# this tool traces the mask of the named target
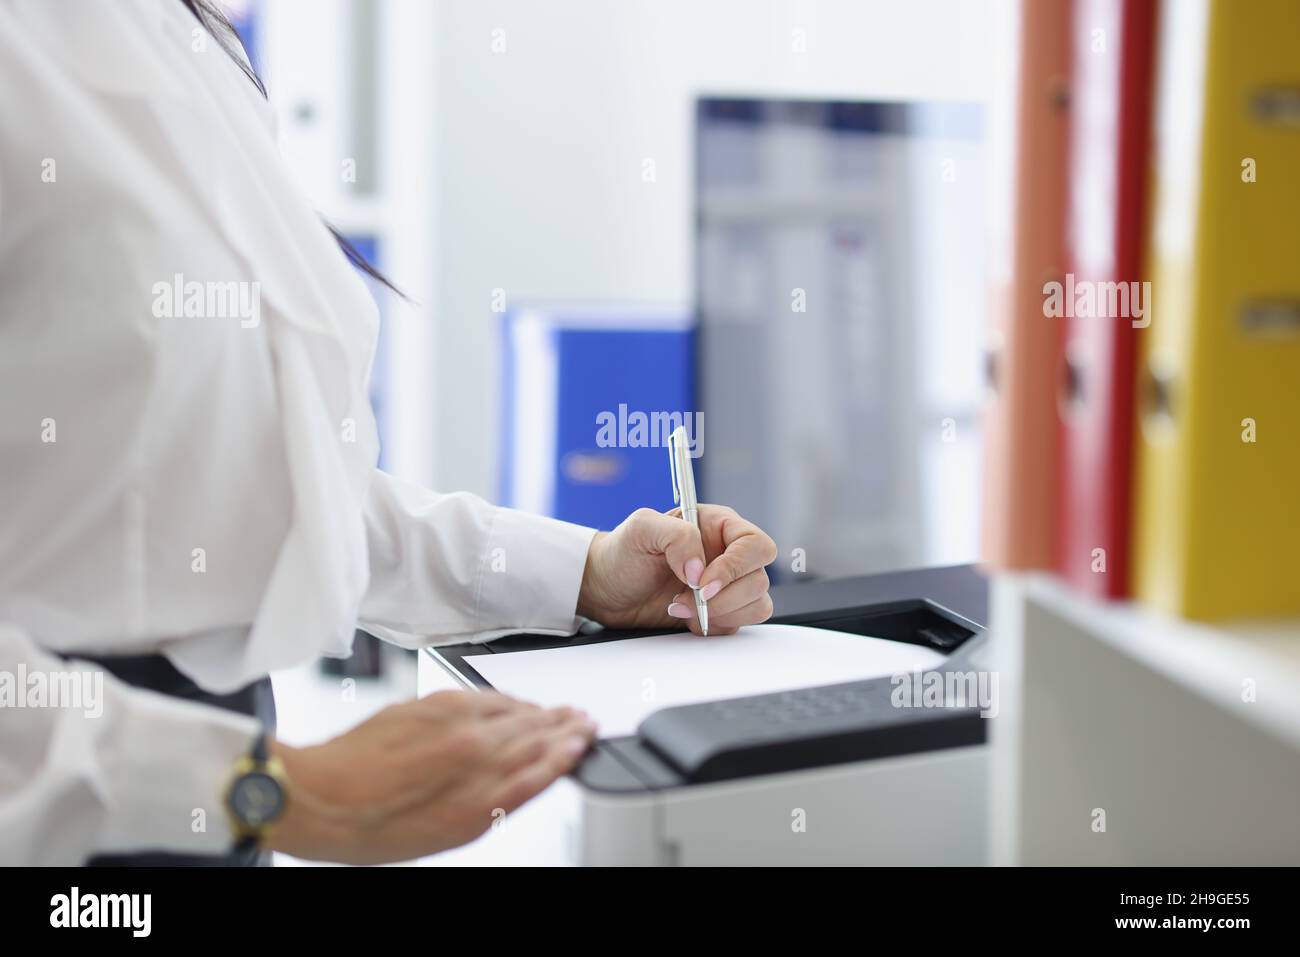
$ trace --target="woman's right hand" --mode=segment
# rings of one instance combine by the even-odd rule
[[[469,842],[573,768],[593,740],[596,726],[582,713],[568,708],[544,709],[497,694],[447,691],[388,708],[337,738],[317,746],[298,749],[273,741],[270,751],[283,762],[289,781],[287,810],[265,842],[265,847],[301,858],[357,864],[373,864],[412,859]]]

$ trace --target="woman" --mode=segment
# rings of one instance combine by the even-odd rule
[[[6,512],[0,531],[0,676],[26,676],[27,699],[11,698],[0,728],[0,856],[17,862],[253,863],[266,848],[336,862],[381,862],[422,856],[467,841],[572,768],[595,733],[588,718],[569,709],[545,710],[498,695],[444,693],[391,708],[327,744],[298,750],[274,741],[268,672],[328,654],[346,654],[356,626],[406,647],[489,638],[516,630],[568,635],[584,617],[613,626],[664,627],[684,618],[698,632],[684,584],[702,584],[717,633],[764,620],[772,612],[764,566],[776,555],[772,540],[728,509],[704,507],[702,535],[677,517],[641,510],[608,534],[490,506],[471,495],[438,495],[379,472],[366,386],[377,331],[376,309],[340,246],[299,193],[275,151],[270,110],[221,24],[196,0],[117,0],[101,3],[0,0],[0,463]],[[107,670],[98,709],[62,707],[30,689],[54,690],[61,672]]]

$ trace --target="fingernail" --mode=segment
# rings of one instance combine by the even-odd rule
[[[684,570],[688,584],[692,587],[697,587],[704,568],[703,562],[697,558],[693,558],[686,563]]]
[[[722,589],[723,585],[722,581],[716,580],[704,587],[701,591],[701,596],[703,600],[707,601],[713,598]]]
[[[589,745],[587,739],[580,737],[574,737],[566,740],[563,746],[564,751],[568,754],[574,756],[579,755],[586,751]]]
[[[684,605],[680,603],[674,602],[668,606],[667,613],[672,617],[680,619],[688,619],[692,617],[690,610]]]

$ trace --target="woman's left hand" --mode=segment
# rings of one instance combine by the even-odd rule
[[[776,558],[776,545],[767,534],[726,506],[699,505],[700,531],[680,517],[680,509],[665,513],[640,508],[610,533],[597,533],[590,546],[577,609],[578,613],[610,627],[644,628],[687,625],[694,634],[702,634],[690,586],[698,583],[708,604],[709,635],[730,634],[742,626],[762,622],[772,615],[769,580],[764,568]]]

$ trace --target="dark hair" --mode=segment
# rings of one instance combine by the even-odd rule
[[[180,0],[190,11],[261,93],[266,98],[267,92],[264,84],[247,59],[240,37],[227,16],[210,0]],[[332,225],[327,222],[325,224],[350,262],[356,267],[402,298],[408,298],[391,281],[366,260],[353,244]]]

